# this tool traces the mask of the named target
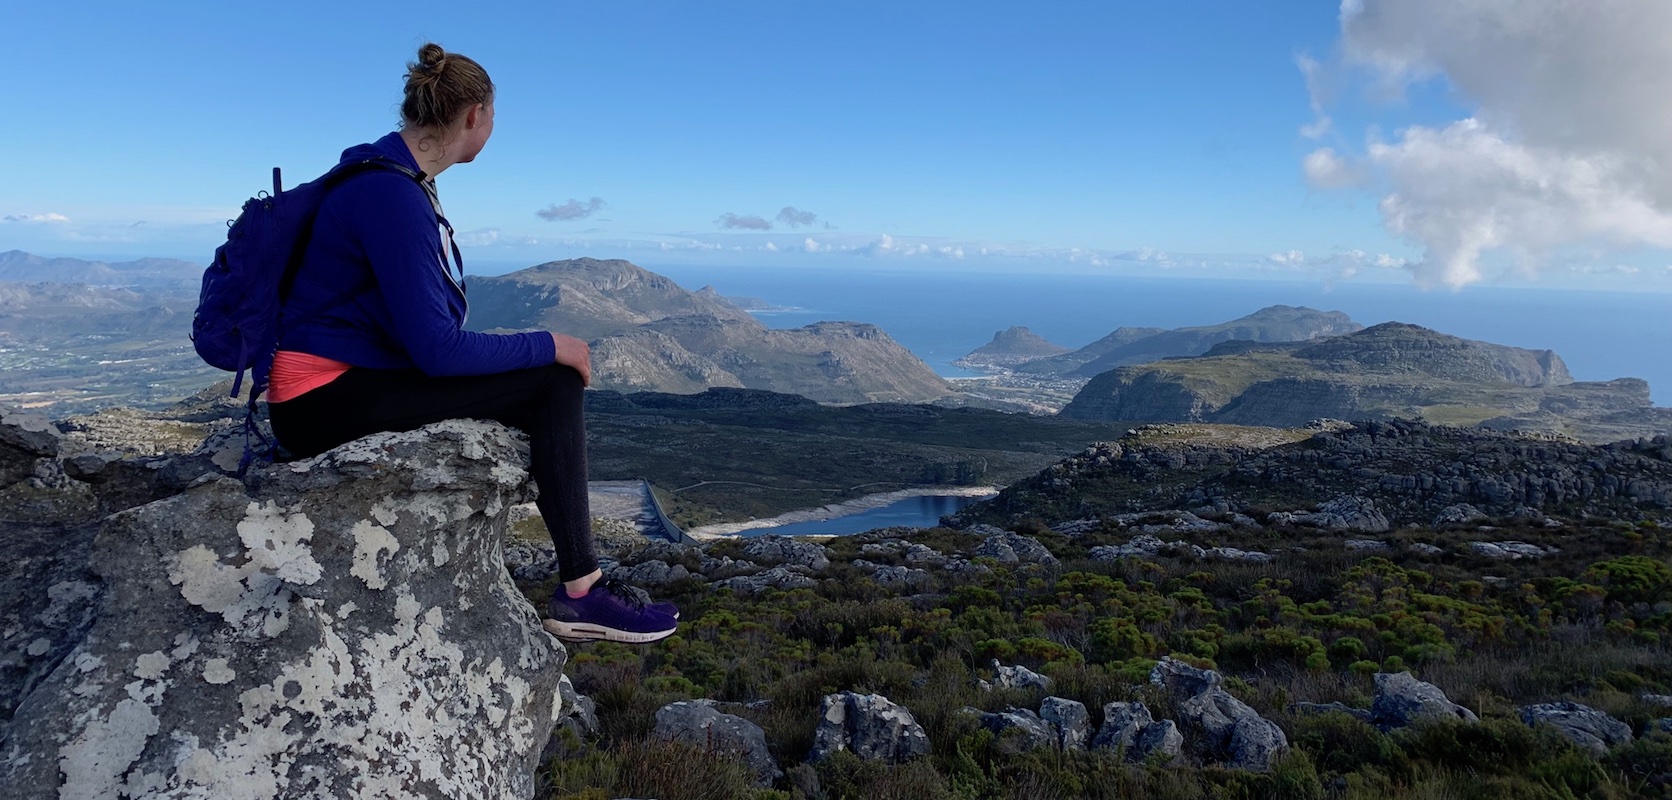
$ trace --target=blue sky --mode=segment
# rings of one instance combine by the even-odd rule
[[[1606,179],[1664,155],[1641,141],[1560,127],[1537,109],[1614,96],[1583,83],[1631,84],[1622,67],[1592,61],[1533,99],[1505,88],[1541,78],[1513,55],[1537,44],[1560,54],[1645,49],[1654,63],[1671,44],[1624,41],[1668,4],[1613,3],[1618,19],[1550,25],[1499,37],[1508,0],[1260,3],[1190,0],[1162,4],[965,2],[547,2],[536,3],[28,4],[8,9],[0,43],[21,78],[1,83],[0,248],[89,257],[160,255],[205,260],[239,205],[280,165],[292,184],[323,172],[344,148],[395,128],[403,66],[428,39],[480,60],[498,84],[496,133],[480,159],[441,176],[442,196],[471,263],[490,271],[589,254],[655,263],[955,270],[1126,271],[1138,274],[1414,281],[1437,286],[1507,283],[1672,290],[1672,194],[1654,184],[1623,201]],[[1470,8],[1434,13],[1447,31],[1420,16],[1432,1]],[[567,206],[592,213],[550,221],[535,212]],[[1587,112],[1603,119],[1631,105],[1629,96]],[[1567,37],[1590,37],[1564,50],[1537,37]],[[727,227],[755,216],[772,230]],[[1480,40],[1456,37],[1476,22]]]

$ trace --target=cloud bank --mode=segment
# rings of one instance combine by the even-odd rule
[[[762,217],[753,215],[741,215],[728,212],[720,215],[715,222],[720,228],[730,230],[772,230],[772,223]]]
[[[1387,228],[1425,248],[1422,260],[1409,266],[1419,284],[1460,287],[1483,279],[1482,256],[1501,250],[1525,270],[1544,269],[1553,253],[1573,246],[1672,247],[1672,102],[1672,47],[1666,46],[1666,31],[1672,30],[1672,4],[1657,0],[1562,1],[1529,3],[1518,0],[1344,0],[1341,7],[1341,70],[1360,70],[1382,96],[1396,96],[1418,83],[1441,79],[1471,107],[1471,116],[1442,125],[1413,125],[1384,142],[1372,134],[1363,154],[1363,165],[1385,184],[1379,207]],[[1302,166],[1310,183],[1319,188],[1347,188],[1367,179],[1353,158],[1325,146],[1307,156]],[[1302,133],[1317,136],[1332,126],[1319,65],[1297,58],[1313,101],[1315,119]]]
[[[567,221],[586,218],[601,210],[606,204],[602,198],[594,196],[584,203],[572,198],[562,205],[553,204],[544,209],[536,211],[536,215],[549,221]]]

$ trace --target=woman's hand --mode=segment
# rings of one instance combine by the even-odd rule
[[[564,334],[551,333],[556,354],[555,363],[571,367],[579,373],[584,386],[589,386],[591,377],[589,345],[584,341]]]

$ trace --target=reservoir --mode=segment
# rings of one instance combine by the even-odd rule
[[[926,495],[905,498],[887,505],[829,519],[790,523],[773,527],[754,528],[739,532],[739,536],[750,537],[772,534],[788,536],[809,535],[848,535],[885,527],[903,526],[927,528],[937,526],[941,516],[953,513],[972,503],[986,499],[991,496]]]

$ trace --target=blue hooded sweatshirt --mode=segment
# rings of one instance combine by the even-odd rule
[[[467,312],[461,265],[454,265],[449,233],[422,186],[398,172],[374,170],[351,178],[331,191],[321,206],[304,260],[284,306],[279,349],[305,353],[368,368],[389,369],[416,368],[434,377],[489,374],[547,365],[555,360],[555,347],[548,333],[487,334],[463,330]],[[344,162],[381,156],[421,172],[397,131],[371,143],[348,148],[341,157]]]

